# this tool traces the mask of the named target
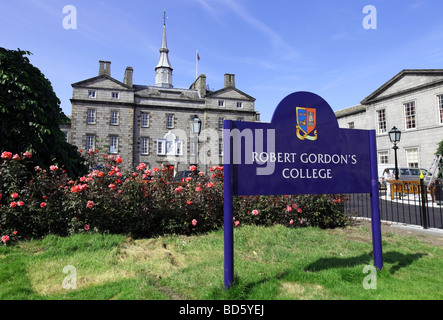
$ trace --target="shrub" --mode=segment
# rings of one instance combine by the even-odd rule
[[[37,238],[52,234],[63,236],[81,232],[115,233],[129,235],[135,238],[166,234],[190,234],[214,230],[223,227],[223,167],[219,166],[212,167],[208,174],[199,172],[192,166],[193,175],[182,182],[171,181],[167,168],[154,168],[150,171],[143,162],[133,171],[120,172],[121,158],[95,152],[86,152],[84,157],[88,159],[90,173],[81,177],[75,181],[70,179],[65,170],[52,164],[47,171],[36,166],[32,175],[26,169],[31,156],[29,152],[18,156],[3,151],[0,169],[0,236],[5,244],[20,238]],[[348,223],[348,218],[344,213],[343,206],[347,198],[343,195],[286,195],[282,196],[262,196],[234,197],[234,222],[236,226],[248,224],[269,226],[275,224],[280,224],[290,227],[297,227],[310,225],[325,228],[344,226]]]

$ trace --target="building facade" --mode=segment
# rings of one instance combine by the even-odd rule
[[[222,134],[223,120],[259,121],[259,113],[255,111],[255,99],[235,87],[235,74],[224,74],[224,88],[212,92],[207,88],[205,75],[200,75],[189,88],[174,88],[172,82],[172,71],[166,39],[166,29],[164,24],[159,62],[155,67],[155,85],[141,85],[133,84],[133,67],[126,67],[123,82],[111,77],[111,61],[99,61],[99,71],[97,76],[73,84],[71,127],[69,141],[80,149],[87,150],[95,150],[100,147],[103,152],[121,156],[127,169],[133,168],[143,161],[149,168],[165,166],[176,172],[188,169],[190,165],[197,165],[199,170],[206,171],[212,166],[221,164],[223,152]],[[194,124],[200,124],[200,131],[194,131]]]
[[[340,128],[371,129],[376,130],[378,159],[378,164],[395,164],[393,145],[390,141],[388,133],[395,126],[402,132],[401,140],[398,144],[397,154],[399,167],[409,167],[429,169],[433,161],[439,142],[443,140],[443,69],[434,69],[430,70],[403,70],[363,100],[360,105],[335,112]]]

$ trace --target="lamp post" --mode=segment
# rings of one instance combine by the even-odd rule
[[[194,153],[195,153],[194,158],[196,165],[198,165],[198,142],[199,138],[198,138],[201,131],[201,127],[202,121],[197,117],[199,116],[195,115],[194,116],[191,120],[191,130],[192,132],[196,137],[193,143],[194,143],[194,148],[195,146]]]
[[[389,136],[391,143],[395,144],[394,145],[393,150],[394,148],[395,160],[395,180],[398,180],[398,171],[397,152],[398,148],[397,144],[400,140],[401,136],[401,131],[399,130],[394,126],[389,132]]]
[[[194,118],[192,119],[192,123],[191,128],[192,126],[192,132],[195,134],[199,135],[201,131],[201,126],[202,122],[201,121],[196,114],[195,116],[194,114]]]

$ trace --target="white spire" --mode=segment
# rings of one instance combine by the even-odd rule
[[[165,87],[168,88],[172,88],[172,71],[173,69],[169,61],[168,54],[169,51],[167,47],[166,32],[166,28],[165,24],[166,18],[166,13],[164,10],[164,22],[163,29],[162,44],[160,50],[160,57],[157,66],[155,67],[156,75],[155,82],[155,86]]]

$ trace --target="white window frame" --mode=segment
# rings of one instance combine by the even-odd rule
[[[118,136],[110,136],[110,151],[109,149],[110,154],[116,154],[118,153],[118,149],[119,141]]]
[[[223,139],[219,139],[219,156],[222,157],[223,155]]]
[[[118,91],[112,91],[111,94],[111,99],[120,99],[120,95]]]
[[[95,151],[95,136],[93,135],[86,135],[86,151],[89,152],[90,150]]]
[[[97,97],[97,93],[96,90],[88,90],[88,98],[96,99],[95,98]]]
[[[115,125],[113,126],[119,125],[119,111],[115,110],[113,110],[112,112],[111,110],[110,125]],[[116,117],[115,115],[116,113]]]
[[[218,100],[218,107],[225,107],[225,101],[223,100]]]
[[[387,123],[386,108],[376,109],[376,118],[377,124],[376,122],[377,128],[377,133],[380,134],[386,134],[387,132]],[[381,116],[381,112],[383,112],[383,118],[385,119],[381,119],[380,114]]]
[[[420,151],[419,147],[413,147],[409,148],[405,148],[405,152],[406,158],[407,167],[414,168],[419,168],[420,166]],[[412,151],[416,151],[417,162],[411,162],[409,158],[410,153],[409,152]],[[410,163],[416,163],[417,166],[410,166]]]
[[[175,154],[176,156],[180,156],[183,155],[183,140],[175,140],[174,142],[174,146]]]
[[[169,129],[173,129],[174,127],[174,115],[170,114],[167,114],[166,117],[166,128]]]
[[[223,127],[224,117],[218,117],[218,130],[223,130]]]
[[[141,115],[141,127],[145,128],[149,127],[149,113],[142,112]]]
[[[96,124],[96,110],[94,109],[87,109],[87,124]]]
[[[436,96],[437,98],[437,107],[439,123],[441,126],[443,123],[443,94],[440,94]]]
[[[378,154],[378,163],[381,164],[389,164],[389,151],[379,151]],[[383,157],[386,157],[385,161],[384,159],[383,161]]]
[[[404,116],[405,122],[405,129],[408,130],[413,130],[417,129],[417,124],[416,105],[415,101],[411,101],[403,103]],[[412,108],[411,109],[409,109],[413,111],[411,115],[408,115],[407,110],[408,106],[411,106],[412,104]],[[408,122],[413,123],[413,127],[408,127]],[[410,118],[412,119],[408,121],[408,118]]]
[[[166,155],[166,139],[157,139],[157,155]]]
[[[141,154],[145,155],[149,154],[149,138],[147,137],[141,137]]]
[[[237,105],[237,108],[243,108],[243,102],[239,101],[238,101],[236,105]]]

